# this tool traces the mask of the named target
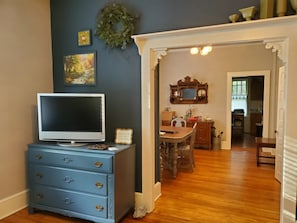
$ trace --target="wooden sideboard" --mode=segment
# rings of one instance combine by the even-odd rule
[[[198,121],[197,123],[196,132],[195,147],[200,147],[207,148],[210,150],[212,147],[212,135],[211,133],[212,127],[214,124],[214,122],[212,121]],[[188,127],[193,126],[195,122],[196,121],[188,121],[187,124]]]

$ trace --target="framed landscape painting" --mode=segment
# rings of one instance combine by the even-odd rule
[[[96,83],[96,54],[97,53],[93,52],[91,53],[77,54],[64,56],[64,81],[65,85],[95,85]]]

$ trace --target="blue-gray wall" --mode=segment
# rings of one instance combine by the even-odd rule
[[[133,140],[137,147],[136,178],[136,191],[141,192],[142,188],[141,181],[141,71],[140,57],[136,45],[133,44],[125,50],[117,49],[112,49],[104,45],[103,41],[94,36],[96,28],[96,18],[101,9],[110,1],[104,0],[51,0],[51,15],[52,37],[53,59],[53,70],[54,92],[101,92],[106,94],[106,119],[107,141],[114,141],[114,136],[115,128],[134,128],[134,134]],[[234,13],[238,13],[238,9],[255,5],[258,9],[260,0],[165,0],[119,0],[115,2],[121,3],[125,6],[133,13],[138,15],[137,28],[134,34],[139,34],[152,32],[219,24],[228,23],[228,16]],[[63,80],[63,56],[76,53],[92,52],[97,51],[97,81],[96,86],[88,87],[74,86],[76,87],[65,86]],[[93,31],[92,45],[83,47],[77,47],[77,31],[89,29]]]

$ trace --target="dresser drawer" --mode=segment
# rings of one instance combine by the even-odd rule
[[[78,191],[106,196],[107,196],[107,175],[94,172],[83,171],[79,170],[74,170],[57,167],[44,166],[40,165],[31,165],[29,166],[30,170],[30,178],[34,183],[51,186]]]
[[[112,155],[100,154],[66,151],[61,150],[61,152],[58,150],[43,149],[43,150],[32,148],[29,151],[29,161],[40,164],[48,164],[52,166],[59,166],[63,167],[80,169],[100,172],[111,173],[113,172],[113,159]]]
[[[30,199],[32,207],[34,207],[34,204],[43,205],[47,207],[52,207],[70,211],[77,212],[84,214],[91,215],[97,217],[106,218],[108,210],[107,209],[107,197],[98,196],[82,193],[74,192],[66,190],[59,189],[42,186],[35,185],[30,192]]]

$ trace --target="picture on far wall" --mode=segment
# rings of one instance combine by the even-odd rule
[[[97,53],[93,52],[91,53],[77,54],[64,56],[64,81],[65,85],[95,85],[96,83],[96,54]]]

